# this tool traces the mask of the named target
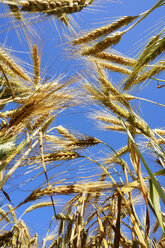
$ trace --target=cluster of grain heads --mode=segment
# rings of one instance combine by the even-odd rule
[[[120,19],[106,26],[104,26],[100,28],[98,28],[86,34],[86,35],[75,39],[72,44],[75,45],[80,45],[80,44],[92,41],[100,37],[101,36],[109,34],[115,31],[116,30],[120,29],[122,27],[127,25],[137,18],[139,16],[125,16]],[[109,40],[110,39],[106,40],[109,41]],[[106,44],[106,41],[105,42]]]
[[[89,136],[85,135],[78,137],[77,137],[70,133],[67,129],[60,125],[61,126],[56,127],[57,131],[66,139],[66,142],[65,147],[68,149],[83,149],[87,147],[93,146],[99,143],[100,143],[100,141],[94,137]]]
[[[16,217],[15,210],[11,205],[8,205],[9,211],[8,213],[7,214],[4,210],[0,209],[0,213],[4,220],[7,221],[8,225],[9,225],[13,225],[12,227],[10,231],[3,231],[2,229],[0,236],[0,246],[3,247],[17,247],[21,246],[28,247],[36,248],[37,246],[37,234],[33,235],[35,236],[31,238],[28,228],[23,220],[19,220],[19,222]],[[11,213],[12,220],[11,221],[8,215],[9,212]],[[14,222],[14,226],[13,224],[13,220]]]
[[[132,72],[126,81],[124,87],[125,90],[127,90],[131,87],[134,86],[134,81],[135,83],[135,85],[157,74],[161,71],[165,69],[164,68],[161,64],[159,69],[159,65],[157,65],[154,67],[148,72],[144,73],[144,75],[138,77],[139,74],[147,64],[151,62],[164,52],[165,48],[165,40],[164,36],[162,37],[161,35],[163,31],[162,30],[159,34],[151,38],[150,40],[140,55],[138,59],[133,68]]]
[[[133,126],[133,127],[138,129],[138,130],[152,139],[154,139],[154,134],[152,130],[145,121],[134,112],[130,106],[128,100],[127,102],[127,98],[124,98],[124,95],[120,93],[117,89],[115,91],[115,88],[112,84],[106,77],[103,73],[101,74],[100,75],[100,72],[98,76],[101,87],[101,91],[97,84],[94,86],[88,83],[87,82],[85,86],[87,90],[90,94],[91,95],[91,99],[93,99],[102,105],[107,107],[113,113],[119,117],[123,119],[129,123],[129,125]],[[112,93],[112,97],[111,99],[111,95]]]
[[[4,49],[0,48],[0,60],[2,64],[6,67],[7,67],[6,71],[8,69],[14,74],[12,75],[18,76],[23,79],[27,81],[30,81],[30,77],[28,76],[26,72],[24,72],[20,66],[16,63]],[[9,74],[10,76],[10,71]]]
[[[23,130],[31,119],[33,118],[33,119],[40,115],[44,115],[48,113],[50,114],[54,112],[54,111],[58,112],[61,111],[70,105],[71,105],[75,104],[74,103],[70,101],[73,100],[73,94],[71,94],[71,90],[68,89],[68,85],[64,84],[59,84],[57,80],[54,80],[54,81],[46,84],[40,85],[25,99],[24,100],[22,104],[13,114],[9,122],[8,126],[4,126],[1,131],[1,136],[7,134],[12,136]]]
[[[164,52],[164,42],[163,31],[151,39],[137,60],[116,54],[105,50],[119,43],[122,37],[128,30],[118,30],[131,23],[137,18],[147,16],[144,14],[137,16],[126,16],[104,27],[98,28],[74,40],[72,45],[79,46],[80,54],[90,62],[95,71],[95,79],[89,80],[85,76],[85,87],[90,96],[85,98],[92,104],[92,99],[98,105],[100,104],[107,111],[95,112],[94,118],[99,121],[106,130],[121,131],[128,134],[128,144],[115,151],[111,146],[96,138],[91,136],[75,134],[62,126],[53,126],[53,122],[57,114],[65,109],[78,103],[80,100],[75,100],[76,90],[71,87],[72,79],[65,82],[61,76],[57,79],[42,84],[41,79],[40,56],[36,45],[32,46],[33,72],[32,76],[19,66],[6,50],[1,47],[0,52],[2,93],[3,98],[0,102],[1,106],[10,102],[19,103],[13,111],[5,111],[0,117],[4,118],[0,132],[0,141],[1,175],[0,188],[4,185],[18,167],[22,166],[21,170],[26,170],[25,175],[43,167],[42,171],[35,178],[45,174],[45,183],[32,189],[32,193],[15,208],[8,204],[9,212],[7,213],[1,208],[0,213],[4,223],[10,224],[11,220],[14,225],[10,231],[4,232],[0,235],[0,246],[9,247],[37,247],[37,234],[32,239],[25,222],[17,220],[15,210],[26,203],[33,202],[41,198],[50,197],[52,201],[45,201],[34,204],[26,209],[23,215],[40,208],[53,207],[54,213],[53,221],[57,222],[57,233],[53,235],[47,235],[43,242],[43,247],[47,247],[47,242],[52,242],[48,247],[77,247],[81,248],[88,247],[144,247],[149,246],[149,205],[159,222],[155,224],[162,226],[160,211],[156,210],[155,202],[159,205],[158,198],[148,197],[148,191],[145,180],[149,179],[142,176],[140,160],[144,162],[143,158],[136,145],[134,139],[137,134],[147,139],[146,147],[153,150],[159,164],[164,168],[164,152],[160,144],[164,144],[164,130],[150,128],[146,122],[138,115],[132,107],[130,101],[138,98],[128,94],[124,91],[130,88],[132,84],[136,85],[149,78],[151,79],[164,70],[165,66],[164,59],[152,65],[148,64]],[[7,4],[15,16],[20,21],[24,12],[31,12],[34,16],[42,13],[46,16],[53,15],[66,21],[65,15],[79,11],[91,4],[94,0],[14,0],[8,1],[4,0],[3,3]],[[147,209],[146,226],[143,228],[136,211],[134,193],[138,191],[143,195]],[[106,158],[97,159],[96,154],[92,154],[91,158],[83,155],[87,153],[86,148],[91,147],[98,144],[105,145],[109,152]],[[129,76],[123,89],[110,81],[104,70],[105,69]],[[55,207],[57,202],[54,198],[58,195],[66,195],[71,198],[63,208],[63,212],[57,213]],[[78,168],[85,170],[85,175],[68,176],[62,166],[70,164],[67,173],[71,171],[76,163]],[[15,140],[21,133],[25,138],[19,146],[15,147]],[[132,240],[126,236],[122,226],[128,229]],[[131,166],[123,159],[128,157],[128,152],[130,156]],[[94,166],[99,166],[98,175],[96,170],[90,174]],[[86,169],[80,162],[87,163],[91,167]],[[162,237],[157,247],[162,245],[164,241]],[[3,175],[2,168],[7,171]],[[11,201],[6,192],[6,198]],[[50,123],[53,127],[48,130]],[[49,174],[53,168],[53,175]],[[151,172],[149,177],[154,178]],[[115,168],[116,164],[120,170]],[[159,0],[159,4],[164,2]],[[53,134],[57,130],[57,135]]]
[[[123,34],[123,32],[118,31],[114,33],[110,36],[101,41],[90,47],[85,48],[83,52],[82,51],[82,55],[86,56],[93,55],[94,55],[103,51],[111,46],[116,44],[120,41]]]
[[[10,1],[1,1],[4,3],[9,4],[10,9],[14,14],[19,11],[23,11],[35,13],[43,13],[49,15],[55,15],[58,17],[62,16],[64,14],[72,14],[72,13],[81,11],[84,8],[91,4],[94,0],[48,0],[14,0]]]

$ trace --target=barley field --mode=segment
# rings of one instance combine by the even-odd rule
[[[120,248],[165,248],[165,123],[165,103],[164,99],[165,73],[165,0],[138,1],[82,0],[0,0],[0,148],[0,247],[23,248]]]

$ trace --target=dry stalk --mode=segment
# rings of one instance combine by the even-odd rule
[[[33,248],[37,247],[38,239],[38,235],[35,233],[33,237],[30,241],[28,245],[28,247],[35,247]]]
[[[40,147],[41,159],[42,165],[44,172],[45,177],[47,182],[47,185],[50,186],[49,180],[47,174],[46,167],[44,159],[43,144],[43,133],[41,129],[39,132],[39,139]],[[52,195],[50,195],[51,200],[53,208],[54,214],[54,216],[56,216],[56,212],[54,202]]]
[[[2,72],[5,79],[5,81],[7,85],[11,91],[12,96],[13,100],[15,98],[15,94],[12,86],[8,79],[8,77],[7,77],[5,72],[2,66],[3,65],[0,65],[0,69]]]
[[[98,28],[88,33],[84,36],[77,38],[73,41],[72,45],[80,45],[80,44],[88,42],[98,38],[99,37],[103,35],[106,35],[113,32],[113,31],[117,30],[123,26],[125,26],[127,25],[137,18],[139,16],[125,16],[120,19],[110,24],[100,28]]]

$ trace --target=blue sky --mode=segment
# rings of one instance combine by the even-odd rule
[[[84,67],[84,62],[79,60],[74,56],[69,56],[70,50],[68,40],[71,41],[76,34],[72,32],[68,32],[67,28],[61,28],[60,24],[55,20],[56,25],[49,19],[32,25],[30,29],[38,35],[33,35],[33,39],[38,46],[41,56],[42,77],[46,74],[48,78],[59,76],[61,73],[65,73],[68,77],[77,73]],[[95,1],[97,2],[79,13],[73,14],[73,17],[79,26],[73,26],[77,33],[81,30],[86,31],[109,23],[123,16],[136,15],[145,11],[152,7],[156,2],[156,0],[142,0],[134,1],[130,0],[112,1]],[[62,125],[67,128],[82,133],[96,137],[108,143],[115,149],[120,147],[127,142],[127,137],[123,134],[99,130],[92,120],[88,117],[90,110],[86,105],[85,107],[77,108],[61,115],[56,119],[55,126]],[[122,38],[121,42],[113,48],[123,54],[134,58],[144,46],[150,36],[162,29],[164,25],[165,19],[163,19],[165,11],[165,6],[156,10],[142,22]],[[10,26],[7,18],[0,18],[0,43],[15,52],[11,53],[22,59],[25,63],[27,70],[31,70],[28,64],[33,63],[28,45],[20,29],[16,30]],[[152,128],[158,128],[165,127],[165,108],[143,101],[137,101],[135,106],[138,106],[140,115],[147,121]],[[26,215],[22,218],[34,232],[38,232],[41,236],[45,236],[53,212],[51,208],[48,208],[48,211],[41,211],[37,210]],[[134,92],[136,96],[147,98],[153,101],[165,104],[164,99],[164,92],[165,88],[157,89],[157,82],[153,80],[150,84],[139,89],[138,91]],[[24,191],[13,191],[11,195],[12,202],[17,205],[20,201],[24,199]],[[109,78],[116,84],[125,79],[114,73],[109,72]],[[17,210],[17,215],[20,216],[25,208],[23,207]],[[159,77],[164,79],[164,72]],[[75,168],[76,175],[76,168],[80,169],[79,163]],[[11,182],[10,189],[16,182]],[[103,155],[108,151],[103,149]],[[98,153],[97,149],[94,148],[94,152]],[[90,150],[89,154],[93,152]]]

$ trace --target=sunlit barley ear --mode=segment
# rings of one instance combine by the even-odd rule
[[[61,125],[59,126],[58,127],[57,125],[56,130],[67,139],[70,140],[75,141],[78,139],[73,135],[65,128]]]
[[[55,111],[61,111],[73,104],[73,95],[71,90],[68,90],[68,85],[62,84],[58,84],[56,80],[53,80],[55,81],[43,85],[39,85],[39,87],[35,89],[33,93],[27,98],[25,100],[23,103],[12,116],[9,122],[9,125],[1,130],[1,137],[5,132],[8,136],[10,135],[12,136],[20,132],[24,129],[31,118],[34,118],[40,115],[44,115],[46,113],[52,114]]]
[[[99,63],[96,62],[96,68],[98,73],[98,77],[101,85],[102,87],[103,93],[108,99],[106,100],[111,100],[111,97],[109,96],[113,95],[114,97],[114,101],[119,101],[121,104],[130,109],[130,105],[128,101],[125,99],[124,95],[120,93],[118,89],[112,84],[110,80],[108,80],[108,78],[104,71],[101,67]]]
[[[112,63],[108,63],[100,60],[92,60],[95,62],[100,66],[102,67],[110,70],[116,72],[123,74],[125,74],[130,75],[132,71],[131,70],[126,68],[127,67],[122,66],[118,66],[118,65]]]
[[[152,61],[157,57],[164,52],[165,48],[165,39],[164,37],[160,37],[160,34],[158,34],[158,35],[152,38],[151,39],[147,45],[145,49],[144,49],[139,57],[139,58],[134,66],[132,73],[130,75],[124,85],[124,90],[127,90],[134,85],[134,81],[138,76],[139,72],[143,69],[143,67]]]
[[[124,65],[127,66],[131,66],[131,67],[135,65],[136,62],[137,61],[131,58],[128,58],[123,56],[112,53],[105,52],[101,52],[94,55],[97,59],[98,58],[102,60],[105,60],[111,62]]]
[[[22,221],[16,223],[13,227],[12,230],[14,234],[14,237],[17,239],[15,240],[17,244],[18,240],[19,242],[22,246],[24,245],[28,245],[31,239],[28,228],[27,227],[23,220],[20,220]]]
[[[31,0],[23,0],[19,1],[15,0],[16,1],[12,1],[12,6],[10,8],[13,13],[18,16],[18,13],[26,12],[37,13],[42,13],[49,16],[50,15],[55,15],[58,19],[62,18],[64,14],[70,14],[81,11],[84,8],[91,4],[95,0],[72,0],[68,1],[58,0],[52,0],[48,1],[48,0],[43,1]],[[9,1],[4,0],[3,3],[9,4],[11,5],[9,2]]]
[[[5,220],[5,221],[9,223],[10,221],[8,216],[6,216],[6,212],[2,209],[0,207],[0,214]]]
[[[114,33],[110,36],[101,41],[90,47],[85,48],[82,52],[82,55],[85,56],[94,55],[101,52],[110,47],[117,44],[121,40],[122,36],[125,33],[118,31]]]
[[[32,205],[25,210],[25,213],[27,213],[39,208],[47,207],[52,206],[52,202],[46,202],[42,201],[44,202],[40,202]]]
[[[80,44],[95,40],[101,36],[109,34],[117,30],[122,27],[127,25],[137,18],[139,16],[125,16],[120,19],[115,21],[112,23],[107,25],[100,28],[95,29],[83,36],[75,39],[72,44],[73,45],[80,45]]]
[[[151,78],[157,75],[161,72],[165,70],[165,60],[163,60],[161,61],[155,65],[153,65],[153,67],[151,69],[146,72],[145,72],[137,77],[134,81],[134,86],[142,82],[147,80],[148,79],[153,79]]]
[[[39,83],[40,77],[40,59],[38,53],[38,48],[34,43],[33,48],[33,58],[34,74],[34,85],[37,85]]]
[[[2,61],[2,63],[8,67],[16,76],[18,76],[27,81],[30,81],[30,77],[24,72],[20,66],[16,64],[16,62],[12,59],[10,57],[4,49],[0,48],[0,61]]]
[[[17,223],[17,220],[16,215],[14,211],[12,206],[10,205],[8,205],[9,210],[13,219],[14,223]]]
[[[89,136],[85,136],[82,138],[77,138],[77,141],[70,142],[67,146],[72,149],[82,149],[93,146],[101,142],[97,139],[93,137]]]

